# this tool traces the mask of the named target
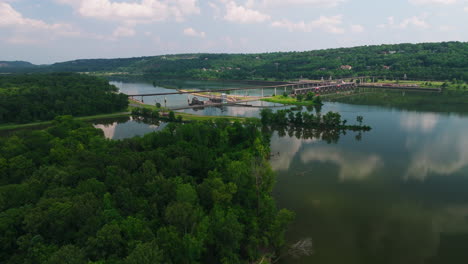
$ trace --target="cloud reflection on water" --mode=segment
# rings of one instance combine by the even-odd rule
[[[355,152],[356,151],[350,152],[337,147],[322,146],[314,148],[310,148],[301,153],[301,160],[305,163],[313,161],[326,162],[330,162],[339,166],[339,178],[341,181],[352,180],[362,180],[366,178],[378,169],[378,168],[383,166],[383,162],[380,156],[373,154],[366,154]]]
[[[410,132],[416,131],[420,131],[426,133],[432,132],[438,123],[439,119],[439,115],[434,113],[426,113],[410,112],[406,112],[401,115],[400,125],[403,129]]]
[[[289,169],[291,163],[293,158],[294,158],[301,147],[303,143],[309,143],[317,141],[316,139],[308,139],[306,140],[302,139],[298,139],[295,137],[284,137],[282,138],[278,137],[274,137],[271,142],[271,149],[275,155],[271,162],[270,161],[272,169],[276,171],[281,170],[285,171]],[[279,152],[279,155],[276,153]]]
[[[415,151],[405,176],[406,179],[411,178],[422,180],[425,180],[428,175],[432,173],[442,175],[448,175],[453,174],[468,166],[468,137],[460,131],[467,130],[461,129],[458,131],[446,130],[439,136],[434,138],[430,138],[430,141],[424,143],[420,149]]]
[[[112,139],[114,138],[116,128],[118,123],[116,122],[113,123],[109,125],[100,124],[94,125],[94,127],[100,129],[104,132],[105,138]]]

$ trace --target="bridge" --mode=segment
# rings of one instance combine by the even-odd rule
[[[143,97],[150,96],[161,96],[172,95],[191,94],[197,96],[213,99],[222,99],[222,97],[218,95],[208,95],[204,96],[203,94],[207,94],[225,92],[238,91],[261,90],[261,95],[256,96],[238,95],[227,95],[225,102],[220,103],[211,101],[203,105],[174,107],[171,109],[175,110],[200,107],[205,107],[225,105],[234,105],[242,102],[257,101],[271,96],[264,96],[264,90],[274,90],[273,95],[277,95],[278,89],[281,92],[288,93],[292,96],[303,95],[308,93],[312,93],[315,95],[320,95],[348,91],[352,91],[358,88],[394,89],[413,91],[421,91],[440,92],[441,88],[422,88],[416,85],[385,84],[377,83],[365,83],[364,78],[356,78],[359,82],[359,83],[342,80],[328,81],[307,81],[293,82],[285,84],[262,86],[254,86],[233,88],[190,91],[184,90],[179,90],[172,92],[137,94],[129,94],[127,95],[133,99],[135,97],[141,97],[141,102],[143,102]]]
[[[316,87],[325,89],[317,89],[321,92],[336,91],[347,89],[351,86],[355,87],[355,83],[333,82],[319,82],[311,81],[309,82],[298,82],[278,85],[262,86],[256,86],[235,88],[217,89],[206,90],[188,91],[180,90],[173,92],[156,93],[138,94],[128,94],[129,97],[161,96],[170,95],[184,94],[201,93],[214,93],[235,91],[248,90],[255,90],[274,89],[274,94],[277,95],[277,88],[285,91],[289,90],[293,91],[291,94],[296,94],[294,91],[303,91],[307,90],[311,92],[317,90]]]

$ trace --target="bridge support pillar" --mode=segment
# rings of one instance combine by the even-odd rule
[[[274,91],[274,95],[277,96],[277,88],[275,86]]]

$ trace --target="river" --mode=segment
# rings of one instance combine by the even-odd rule
[[[356,115],[364,116],[364,124],[371,126],[372,131],[360,134],[351,131],[341,136],[336,143],[328,143],[316,138],[304,139],[292,132],[281,136],[274,132],[271,142],[272,159],[271,166],[277,173],[274,195],[279,207],[293,210],[297,216],[286,234],[289,244],[308,237],[312,240],[314,253],[310,256],[297,259],[285,257],[281,263],[352,264],[399,263],[468,263],[468,174],[468,117],[459,115],[412,111],[384,107],[326,103],[321,112],[337,111],[352,124],[356,123]],[[139,135],[160,129],[165,126],[148,125],[131,120],[116,120],[98,126],[103,128],[107,137],[117,139]],[[239,107],[210,108],[194,113],[216,115],[259,116],[259,108]]]

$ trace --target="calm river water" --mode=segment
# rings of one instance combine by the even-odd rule
[[[361,135],[350,131],[336,142],[329,144],[319,139],[303,139],[292,134],[280,137],[276,132],[271,140],[271,150],[274,155],[270,164],[277,173],[277,180],[274,195],[279,207],[288,208],[296,213],[296,217],[287,234],[287,240],[292,243],[305,238],[312,238],[314,251],[312,256],[298,259],[284,258],[282,263],[351,264],[366,264],[468,263],[468,117],[427,112],[419,112],[379,107],[349,105],[337,103],[326,103],[321,112],[338,111],[352,125],[357,115],[363,115],[365,124],[372,126],[372,130]],[[139,135],[160,129],[164,126],[147,125],[133,121],[123,120],[100,125],[107,137],[117,139]],[[227,107],[223,109],[209,108],[195,113],[258,116],[260,109],[249,107]]]

